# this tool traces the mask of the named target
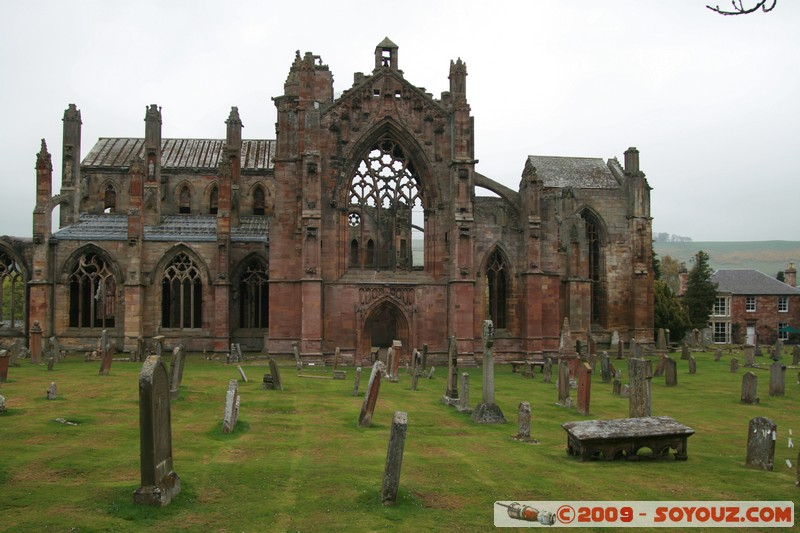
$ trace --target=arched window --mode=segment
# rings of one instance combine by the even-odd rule
[[[202,324],[202,282],[200,272],[191,259],[186,253],[181,252],[177,254],[165,271],[162,280],[162,326],[166,328],[200,328]]]
[[[414,246],[410,245],[414,239],[421,240],[424,223],[423,198],[414,164],[407,156],[401,146],[389,138],[383,138],[371,147],[359,164],[350,184],[348,200],[351,210],[359,215],[358,225],[349,219],[351,236],[357,236],[368,242],[367,254],[370,255],[369,242],[373,243],[372,257],[367,257],[367,263],[379,269],[411,270],[415,263],[422,265],[421,257],[415,262],[413,255]]]
[[[185,184],[181,186],[179,193],[179,213],[183,214],[187,214],[191,213],[191,191],[188,185]]]
[[[372,239],[367,241],[366,262],[366,267],[375,267],[375,250],[374,243]]]
[[[495,249],[490,256],[488,262],[486,270],[487,294],[487,318],[491,320],[496,328],[507,328],[506,316],[508,292],[508,269],[503,257],[499,250]]]
[[[216,185],[211,189],[209,196],[209,213],[215,216],[218,212],[219,196],[219,191]]]
[[[265,196],[264,189],[258,184],[253,191],[253,215],[265,215]]]
[[[591,323],[605,326],[606,318],[606,296],[601,236],[599,223],[595,215],[587,209],[582,212],[582,216],[585,222],[586,239],[588,248],[587,252],[588,260],[588,276],[591,281]]]
[[[112,184],[110,182],[106,187],[104,193],[104,213],[114,213],[116,210],[116,192]]]
[[[269,290],[267,266],[260,260],[253,258],[248,262],[243,271],[239,283],[240,305],[240,328],[267,328],[269,320]]]
[[[115,323],[116,305],[116,283],[110,267],[100,255],[94,252],[87,252],[79,257],[76,265],[69,278],[70,303],[69,320],[70,327],[89,328],[113,327]]]
[[[350,244],[350,267],[358,267],[360,262],[359,259],[359,245],[357,239],[353,239]]]
[[[7,253],[0,251],[0,323],[5,328],[23,328],[25,297],[25,282],[21,271],[15,260]]]

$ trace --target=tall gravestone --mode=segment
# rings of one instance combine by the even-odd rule
[[[742,383],[741,402],[749,404],[759,403],[759,399],[757,395],[757,376],[752,372],[746,372],[743,376]]]
[[[238,420],[238,416],[240,404],[240,398],[238,394],[238,381],[232,378],[229,382],[228,389],[226,393],[226,399],[224,412],[222,429],[223,433],[230,433],[233,431]]]
[[[639,358],[633,358],[628,360],[628,369],[630,382],[629,391],[629,417],[633,418],[640,417],[648,417],[652,416],[651,396],[651,390],[652,368],[651,361]]]
[[[755,357],[755,347],[751,345],[745,345],[744,348],[745,363],[744,364],[745,367],[752,367],[756,366]]]
[[[173,469],[169,383],[167,369],[158,356],[149,356],[145,362],[141,371],[139,381],[140,441],[141,487],[134,492],[134,503],[164,507],[180,492],[180,479]]]
[[[621,359],[620,360],[624,358],[624,343],[618,340],[617,345],[617,359]],[[614,331],[615,335],[618,332]]]
[[[544,363],[542,371],[543,375],[543,383],[550,383],[552,379],[552,360],[549,356],[544,356]]]
[[[103,329],[101,334],[100,345],[101,357],[102,357],[100,370],[99,371],[100,375],[108,375],[113,361],[113,351],[111,350],[108,338],[108,333],[107,329]]]
[[[358,366],[356,369],[354,384],[353,396],[358,396],[358,391],[359,389],[362,370],[362,367]]]
[[[655,377],[660,377],[664,375],[664,373],[666,362],[667,354],[662,352],[663,353],[658,354],[658,362],[656,366],[656,369],[653,375]]]
[[[392,348],[394,353],[394,357],[392,363],[391,375],[393,381],[398,381],[399,368],[400,362],[402,358],[402,341],[398,340],[392,340]]]
[[[769,396],[784,396],[785,392],[785,373],[786,367],[778,361],[775,361],[770,368],[770,373]]]
[[[577,413],[585,416],[589,416],[590,406],[591,376],[592,372],[590,365],[586,363],[581,363],[578,370]]]
[[[557,386],[558,396],[558,404],[564,406],[569,405],[569,392],[570,388],[569,379],[569,370],[567,362],[560,359],[558,363],[558,382]]]
[[[339,363],[340,357],[340,347],[337,346],[335,349],[334,354],[333,368],[331,369],[336,372]]]
[[[424,345],[423,343],[422,354],[422,370],[424,370],[427,368],[428,354],[428,345],[426,342]]]
[[[730,371],[733,373],[737,373],[739,368],[739,362],[737,358],[732,358],[730,362]]]
[[[665,376],[666,386],[677,386],[678,382],[677,373],[677,362],[673,359],[671,357],[667,356],[664,361],[665,363],[664,370]]]
[[[183,345],[180,345],[173,348],[172,357],[170,363],[170,392],[171,400],[174,400],[178,397],[182,380],[183,371],[185,359],[185,351]]]
[[[282,381],[279,368],[275,360],[270,357],[269,360],[269,367],[273,382],[274,390],[283,391]]]
[[[465,372],[461,374],[461,393],[458,401],[457,410],[464,413],[471,413],[472,409],[469,403],[469,374]]]
[[[30,346],[31,362],[35,364],[39,364],[42,356],[43,340],[43,333],[38,320],[34,320],[34,322],[30,329]]]
[[[696,374],[696,360],[694,356],[690,355],[688,364],[689,374]]]
[[[399,411],[394,413],[388,448],[381,493],[381,498],[383,505],[395,505],[398,494],[400,474],[404,450],[404,446],[407,430],[407,413]]]
[[[483,358],[483,379],[482,402],[477,405],[473,412],[472,417],[476,422],[483,423],[505,423],[506,420],[500,408],[495,402],[494,377],[494,358],[492,349],[494,338],[494,326],[491,320],[484,320],[483,324],[482,333],[484,349]]]
[[[385,365],[380,361],[376,361],[373,365],[368,384],[367,389],[359,417],[359,427],[370,427],[379,392],[381,379],[382,375],[385,370]]]
[[[657,335],[657,343],[656,348],[658,351],[667,352],[667,347],[666,334],[664,328],[659,328]]]
[[[56,382],[51,382],[46,392],[46,399],[49,400],[55,400],[57,397],[57,387]]]
[[[748,430],[746,465],[752,467],[768,470],[773,470],[775,447],[777,436],[777,424],[770,419],[763,417],[758,417],[750,420]]]
[[[681,359],[684,360],[688,360],[690,354],[688,345],[686,342],[682,343],[681,355]]]
[[[530,430],[531,432],[531,407],[529,402],[521,402],[518,407],[518,433],[513,438],[517,440],[528,441],[531,439]]]
[[[722,356],[722,353],[720,348],[717,348],[715,352],[714,362],[715,361],[720,361]]]
[[[293,341],[292,344],[292,348],[296,365],[296,370],[299,370],[298,371],[302,370],[302,363],[299,352],[298,343],[297,341]]]
[[[396,381],[396,377],[392,374],[394,366],[395,356],[395,352],[393,347],[389,347],[387,351],[387,359],[386,363],[387,373],[385,377],[391,381]]]
[[[449,405],[453,405],[458,399],[458,374],[457,345],[455,336],[450,336],[448,342],[448,371],[446,388],[443,402]],[[484,358],[487,356],[484,352]]]

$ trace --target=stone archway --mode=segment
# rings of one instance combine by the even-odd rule
[[[387,350],[392,344],[392,340],[401,340],[403,348],[402,357],[407,360],[408,354],[406,354],[410,341],[410,330],[408,321],[402,310],[393,302],[385,300],[374,306],[367,315],[362,331],[360,353],[369,354],[373,346],[379,348],[379,356],[385,363]]]

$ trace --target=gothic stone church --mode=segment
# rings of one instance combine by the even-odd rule
[[[649,190],[635,147],[627,150],[623,162],[582,157],[530,156],[522,160],[519,190],[513,190],[477,172],[473,120],[468,102],[466,63],[450,61],[449,89],[437,99],[406,80],[398,62],[398,47],[387,38],[376,47],[372,73],[355,73],[353,86],[335,99],[332,74],[318,56],[296,54],[281,94],[273,99],[278,115],[275,140],[242,139],[243,124],[234,106],[227,120],[224,140],[162,138],[162,112],[155,104],[146,109],[144,138],[101,138],[81,160],[81,115],[71,104],[63,116],[63,155],[60,193],[52,194],[52,163],[44,142],[38,157],[33,240],[0,239],[0,275],[3,281],[3,335],[26,337],[35,323],[69,349],[91,349],[105,328],[119,350],[133,350],[137,337],[166,336],[167,345],[182,343],[190,350],[226,351],[232,341],[274,354],[289,354],[296,340],[304,358],[328,356],[338,347],[364,361],[372,347],[387,347],[397,338],[407,350],[427,344],[434,355],[446,353],[448,336],[456,337],[460,356],[480,355],[482,321],[490,318],[496,327],[495,354],[502,360],[536,357],[558,349],[561,325],[568,317],[574,338],[585,340],[590,332],[602,346],[616,329],[622,339],[653,340],[653,284]],[[26,296],[7,306],[13,284],[26,287]],[[59,205],[60,229],[51,233],[51,212]]]

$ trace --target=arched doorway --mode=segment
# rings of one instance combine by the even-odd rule
[[[361,340],[361,354],[368,355],[373,347],[379,349],[379,358],[386,363],[386,355],[388,348],[392,346],[392,340],[400,340],[402,344],[402,359],[408,359],[410,351],[409,345],[410,339],[408,321],[402,310],[393,302],[389,300],[384,300],[373,307],[368,313],[364,323]]]

